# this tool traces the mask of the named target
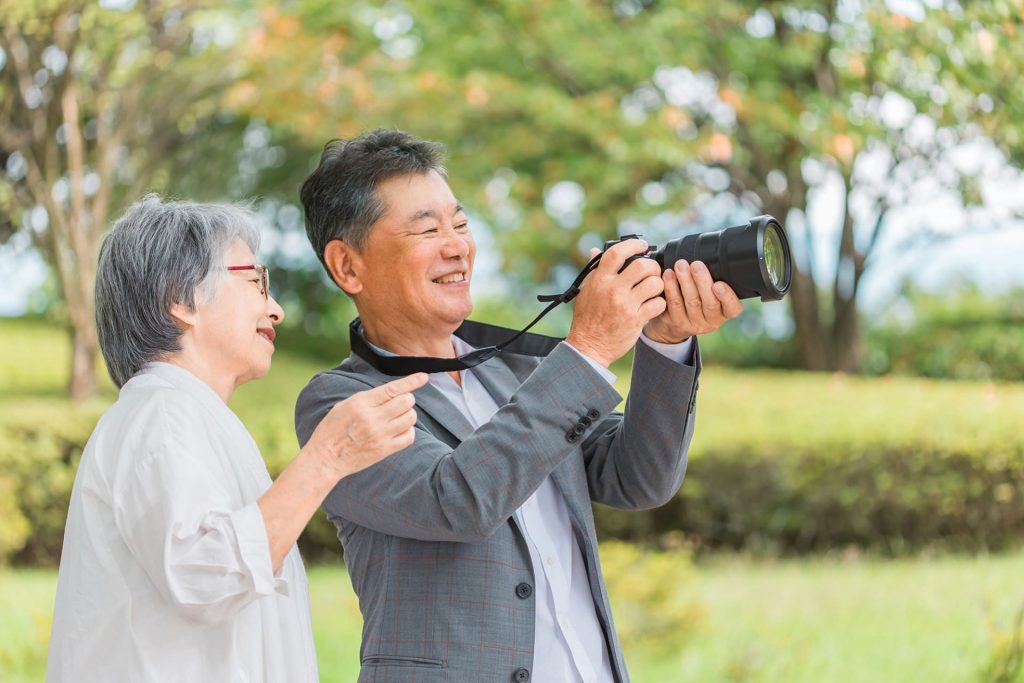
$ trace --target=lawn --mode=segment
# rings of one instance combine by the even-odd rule
[[[982,673],[991,658],[993,635],[1007,626],[1024,600],[1024,557],[1024,553],[990,557],[944,557],[889,560],[842,558],[771,561],[719,556],[700,563],[683,590],[697,601],[703,614],[692,634],[668,653],[657,655],[628,647],[627,659],[635,683],[747,681],[753,683],[926,683],[983,681]],[[0,680],[8,683],[42,680],[55,578],[53,570],[8,570],[0,572]],[[323,682],[355,681],[358,659],[359,615],[349,583],[341,567],[320,566],[310,569],[313,620]]]

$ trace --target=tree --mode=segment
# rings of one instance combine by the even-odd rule
[[[239,21],[228,21],[207,2],[147,0],[97,3],[84,0],[6,0],[0,7],[0,154],[7,171],[0,179],[0,221],[9,236],[15,230],[32,230],[34,241],[58,277],[73,344],[69,395],[78,400],[94,392],[98,346],[94,318],[93,294],[99,243],[111,217],[146,191],[174,188],[173,169],[189,159],[189,151],[217,125],[222,94],[237,74],[228,57]]]
[[[764,210],[788,223],[797,255],[797,270],[789,301],[802,363],[808,368],[856,371],[860,366],[859,285],[887,231],[892,213],[925,181],[975,202],[969,177],[955,173],[933,178],[932,168],[963,141],[980,135],[981,106],[966,101],[950,45],[974,32],[955,7],[920,8],[915,18],[896,14],[879,0],[857,3],[833,0],[752,3],[734,0],[706,4],[616,0],[612,2],[395,2],[383,6],[304,0],[283,11],[266,9],[251,58],[263,58],[251,81],[236,86],[236,105],[316,147],[328,139],[379,126],[399,126],[448,143],[457,192],[496,230],[507,270],[529,284],[557,280],[581,264],[585,248],[634,225],[662,237],[706,221],[722,221]],[[842,185],[836,238],[808,218],[815,195],[834,180]],[[820,273],[816,256],[825,240],[833,240],[834,272]],[[979,87],[991,87],[997,75],[983,63],[974,77]],[[947,37],[940,54],[931,55],[918,36]],[[920,224],[920,233],[933,234],[932,225]]]

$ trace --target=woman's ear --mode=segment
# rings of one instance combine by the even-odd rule
[[[342,290],[351,295],[359,293],[364,287],[358,274],[362,260],[360,254],[352,246],[341,240],[332,240],[326,245],[324,253],[324,261],[333,280]]]
[[[197,311],[192,310],[184,304],[180,303],[175,303],[170,306],[169,312],[176,322],[183,330],[187,330],[195,325],[197,318]]]

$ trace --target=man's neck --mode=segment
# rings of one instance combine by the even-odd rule
[[[410,329],[400,324],[381,319],[369,320],[362,317],[363,335],[370,344],[400,356],[421,356],[443,358],[453,358],[457,356],[451,341],[452,329]]]

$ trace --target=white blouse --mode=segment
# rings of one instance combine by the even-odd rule
[[[103,415],[85,448],[74,484],[63,544],[47,670],[47,681],[297,682],[318,680],[310,617],[307,580],[297,548],[293,547],[276,576],[273,571],[265,525],[256,501],[272,482],[255,443],[236,416],[210,387],[181,367],[154,362],[122,387],[118,401]]]

